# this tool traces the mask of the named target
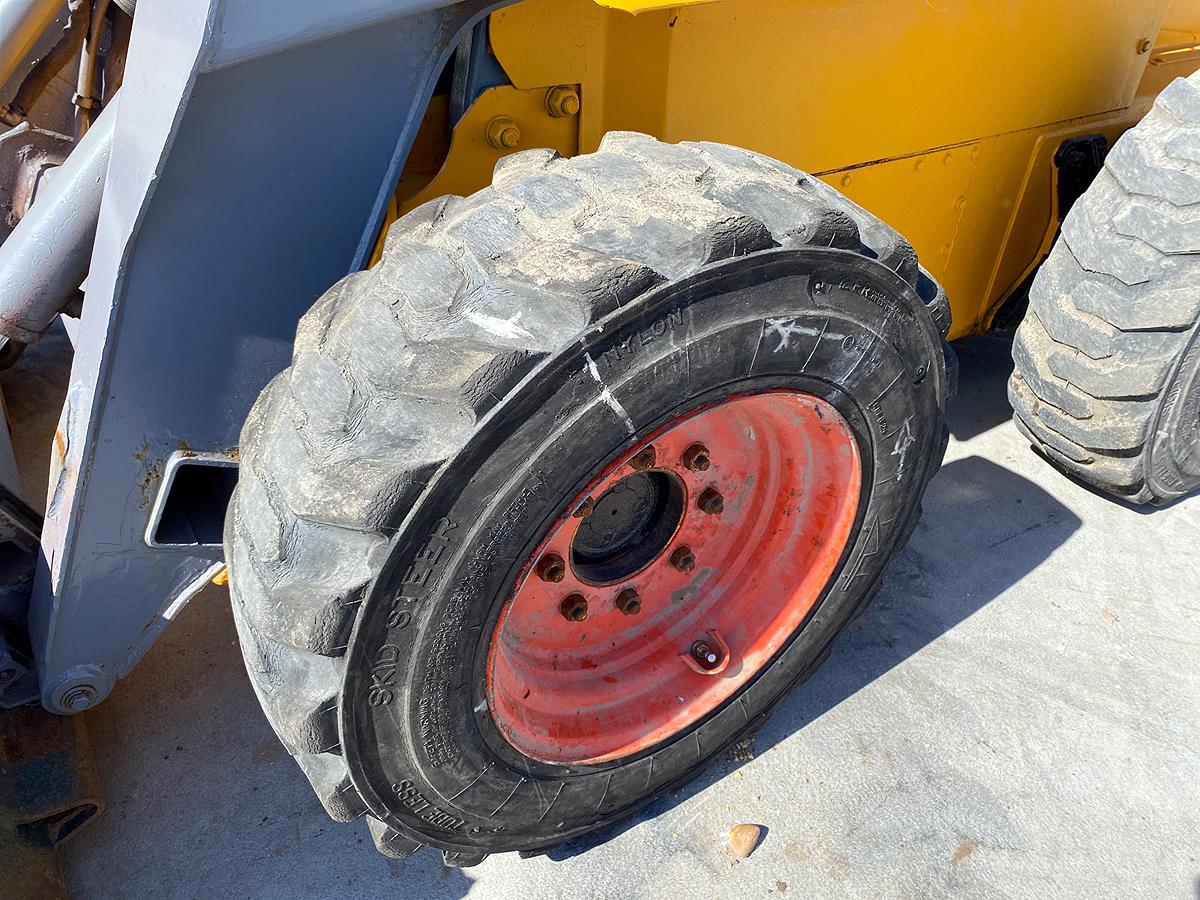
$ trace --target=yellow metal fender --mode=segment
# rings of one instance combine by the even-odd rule
[[[765,153],[819,176],[906,235],[952,299],[952,338],[987,330],[996,311],[1023,283],[1057,235],[1055,150],[1068,138],[1103,133],[1111,142],[1140,118],[1162,86],[1200,66],[1200,0],[1057,0],[1052,4],[1031,0],[987,4],[972,0],[669,0],[527,0],[492,14],[490,45],[513,84],[485,92],[453,130],[452,139],[427,159],[423,178],[411,162],[398,191],[395,215],[445,193],[468,194],[487,185],[496,160],[514,150],[548,146],[565,155],[593,151],[608,130],[640,130],[666,141],[715,140]],[[570,113],[555,108],[552,98],[567,91],[576,99]],[[509,144],[490,136],[497,121],[514,127]]]

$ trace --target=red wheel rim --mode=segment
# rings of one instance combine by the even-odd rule
[[[565,765],[606,762],[638,753],[693,725],[734,695],[784,646],[816,603],[842,555],[855,520],[861,488],[861,462],[854,435],[836,408],[816,396],[792,390],[734,396],[675,420],[616,460],[564,511],[524,570],[492,633],[486,677],[488,705],[500,733],[521,753],[544,762]]]

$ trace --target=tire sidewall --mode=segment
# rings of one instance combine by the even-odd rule
[[[1200,486],[1200,330],[1196,330],[1179,358],[1175,372],[1170,379],[1157,415],[1152,422],[1150,449],[1146,467],[1147,482],[1155,497],[1168,501],[1186,495]]]
[[[349,647],[340,715],[342,745],[354,785],[376,817],[401,832],[448,849],[533,850],[615,821],[682,781],[763,718],[787,688],[811,671],[875,585],[882,569],[903,540],[940,448],[945,387],[940,336],[917,295],[891,270],[852,252],[810,249],[768,252],[727,262],[638,298],[536,369],[488,415],[466,449],[435,478],[392,541],[387,561],[362,606]],[[500,738],[484,701],[483,668],[495,622],[537,545],[569,502],[611,461],[664,423],[722,397],[779,387],[808,391],[834,404],[851,427],[862,455],[863,487],[857,521],[835,574],[799,631],[745,687],[697,724],[645,753],[604,765],[554,767],[526,758]]]

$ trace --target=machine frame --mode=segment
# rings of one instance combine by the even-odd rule
[[[238,0],[178,0],[139,8],[120,103],[109,105],[87,139],[91,154],[67,163],[84,172],[107,167],[92,196],[99,210],[90,264],[68,395],[61,417],[29,620],[42,704],[54,713],[78,713],[102,701],[188,600],[223,571],[221,544],[210,532],[175,542],[156,538],[156,526],[185,467],[234,467],[241,424],[261,388],[289,362],[296,321],[333,282],[369,264],[384,226],[426,198],[486,185],[495,160],[514,149],[549,145],[565,153],[588,152],[609,129],[641,129],[664,140],[711,139],[738,143],[815,172],[906,235],[950,294],[956,316],[951,338],[986,330],[1047,253],[1063,213],[1060,150],[1071,141],[1098,135],[1110,142],[1138,119],[1163,85],[1198,65],[1200,31],[1174,21],[1200,21],[1200,3],[1160,0],[1136,8],[1093,11],[1085,0],[966,17],[966,0],[906,5],[899,24],[895,0],[865,0],[848,16],[838,3],[763,1],[758,13],[809,17],[800,51],[736,22],[736,1],[665,2],[528,0],[518,6],[496,0],[295,0],[286,10]],[[47,272],[15,268],[15,240],[0,258],[0,284],[23,290]],[[435,100],[440,75],[456,49],[463,66],[450,96]],[[547,93],[564,87],[582,99],[578,113],[553,108]],[[714,79],[711,61],[720,48],[745,64]],[[518,124],[518,147],[494,135],[497,117]],[[47,203],[13,232],[45,226],[54,204]],[[656,53],[670,55],[670,72],[646,81]],[[196,503],[220,502],[220,491],[196,490]],[[1077,75],[1067,87],[1053,80],[1062,71]],[[756,40],[764,42],[762,59],[749,59]]]

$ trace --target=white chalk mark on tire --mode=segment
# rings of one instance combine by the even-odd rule
[[[631,436],[636,436],[637,431],[632,420],[623,406],[611,392],[607,384],[602,378],[595,362],[589,354],[585,354],[589,370],[595,380],[601,387],[601,397],[612,410],[624,421]]]
[[[770,319],[766,321],[767,334],[771,334],[779,339],[779,343],[773,352],[777,353],[789,348],[793,338],[800,336],[816,337],[820,339],[841,341],[845,340],[846,335],[820,330],[797,324],[799,320],[795,318],[791,319]]]
[[[893,451],[890,455],[899,457],[897,467],[896,482],[902,481],[904,475],[908,450],[916,440],[916,436],[912,428],[912,418],[910,415],[904,422],[901,428]]]

